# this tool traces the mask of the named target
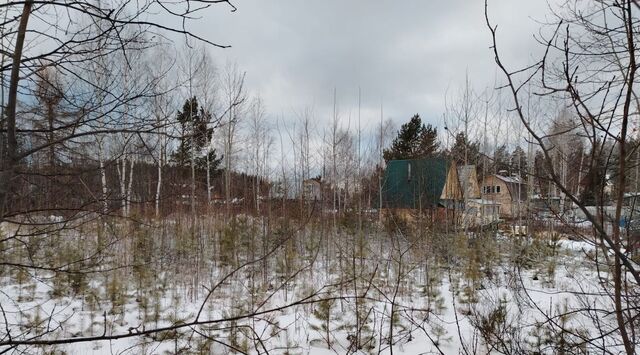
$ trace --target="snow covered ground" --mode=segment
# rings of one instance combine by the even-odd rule
[[[24,333],[11,333],[12,339],[76,339],[82,337],[123,336],[118,339],[41,346],[17,347],[30,353],[104,354],[239,353],[305,354],[368,353],[393,354],[485,353],[493,350],[487,344],[499,336],[510,348],[553,353],[552,341],[558,337],[594,336],[613,328],[614,316],[602,316],[597,330],[587,312],[569,313],[573,310],[611,307],[609,297],[603,293],[599,284],[607,273],[596,273],[587,256],[594,248],[587,243],[561,240],[553,250],[547,245],[533,252],[518,252],[519,245],[507,247],[507,237],[500,236],[495,247],[467,245],[466,252],[453,253],[449,264],[431,262],[402,252],[370,243],[368,252],[357,255],[335,249],[323,256],[297,258],[289,272],[276,272],[287,267],[288,257],[286,253],[271,260],[272,273],[264,280],[261,271],[262,263],[251,263],[235,272],[233,267],[215,265],[206,257],[196,285],[192,268],[157,263],[158,268],[144,272],[128,269],[82,280],[75,291],[68,288],[74,285],[73,275],[62,275],[44,271],[28,275],[4,275],[0,280],[0,303],[11,329],[21,329]],[[618,346],[615,333],[602,338],[601,344],[611,350]],[[161,327],[177,327],[170,330],[138,335]],[[227,275],[231,275],[208,295],[210,289]],[[184,325],[197,320],[207,324]],[[481,256],[474,248],[487,250]],[[558,328],[568,330],[558,334]]]

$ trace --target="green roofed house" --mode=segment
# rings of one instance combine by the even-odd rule
[[[463,209],[463,194],[458,177],[457,168],[455,162],[441,158],[425,158],[423,159],[401,160],[392,160],[387,163],[382,187],[383,207],[387,209],[402,210],[418,210],[422,211],[431,210]]]

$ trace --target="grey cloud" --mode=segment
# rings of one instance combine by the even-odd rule
[[[230,13],[221,7],[212,7],[204,16],[205,20],[193,23],[194,30],[212,40],[233,45],[229,50],[210,49],[219,62],[236,61],[247,74],[247,88],[263,97],[271,115],[293,115],[294,110],[312,104],[319,119],[328,119],[331,112],[333,89],[337,88],[343,118],[357,105],[357,91],[360,86],[363,94],[363,112],[378,112],[382,99],[385,107],[385,115],[403,123],[414,113],[420,113],[427,121],[439,125],[444,106],[444,96],[447,89],[462,85],[467,70],[477,90],[493,84],[495,69],[490,47],[489,33],[484,24],[484,2],[479,0],[428,1],[422,0],[400,1],[355,1],[333,0],[317,1],[283,0],[243,0],[235,3],[239,11]],[[537,48],[532,37],[539,25],[530,18],[543,18],[548,6],[544,1],[500,0],[490,2],[490,11],[494,22],[499,24],[499,39],[507,61],[519,65],[527,63]],[[378,120],[368,114],[363,120]]]

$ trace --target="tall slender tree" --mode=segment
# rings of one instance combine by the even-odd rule
[[[215,149],[211,147],[210,143],[214,130],[209,124],[211,121],[211,114],[200,107],[196,96],[186,100],[182,109],[177,112],[176,119],[180,126],[180,134],[178,147],[172,156],[175,163],[180,166],[188,166],[193,154],[197,170],[206,171],[207,167],[207,158],[209,161],[209,169],[214,172],[218,170],[223,157],[218,157]]]

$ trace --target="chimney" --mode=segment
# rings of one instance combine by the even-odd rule
[[[500,170],[499,172],[498,170],[498,175],[506,177],[508,176],[508,172],[505,170]]]

